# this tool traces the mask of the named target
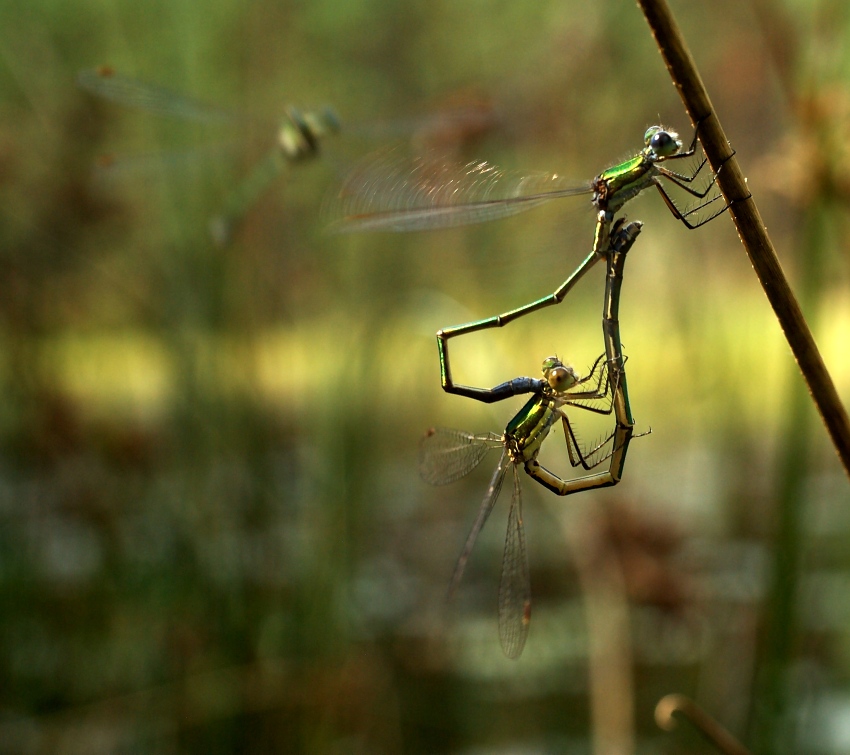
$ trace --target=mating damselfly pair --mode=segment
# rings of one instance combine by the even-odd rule
[[[620,482],[630,441],[635,437],[618,316],[624,262],[642,227],[617,215],[629,201],[648,188],[656,187],[673,216],[691,230],[704,224],[727,209],[717,192],[712,193],[717,173],[713,173],[699,190],[694,184],[707,162],[702,158],[691,173],[673,172],[664,163],[695,156],[699,123],[686,150],[674,131],[655,125],[644,133],[644,148],[633,157],[604,171],[590,182],[570,183],[555,174],[504,172],[483,161],[459,166],[427,152],[410,158],[391,151],[366,159],[349,174],[330,205],[331,227],[337,231],[401,231],[432,230],[510,217],[557,198],[591,194],[597,220],[589,254],[552,294],[498,315],[437,331],[441,384],[447,392],[490,403],[519,395],[531,395],[500,435],[478,435],[452,430],[429,430],[421,444],[421,473],[428,482],[444,485],[472,471],[491,448],[501,448],[501,456],[455,569],[450,590],[457,588],[476,538],[490,514],[509,470],[513,470],[513,495],[508,517],[499,600],[500,635],[505,653],[514,659],[522,653],[529,627],[531,596],[518,467],[546,488],[563,496]],[[603,353],[583,377],[555,356],[543,362],[543,378],[515,378],[488,390],[454,383],[448,347],[451,338],[506,325],[543,308],[560,303],[583,276],[603,258],[606,262],[606,282],[603,303]],[[276,146],[235,192],[216,221],[219,241],[226,241],[239,218],[285,165],[317,156],[322,141],[339,130],[339,121],[329,108],[304,112],[289,108],[279,128]],[[119,75],[107,68],[80,73],[80,86],[106,99],[162,114],[208,122],[233,120],[233,115],[167,90]],[[570,466],[588,473],[564,480],[538,463],[540,448],[554,426],[561,423]],[[597,443],[581,444],[566,411],[568,407],[614,417],[613,429]],[[696,205],[681,211],[664,186],[666,180],[697,199]],[[594,471],[607,461],[605,472]]]
[[[509,469],[513,469],[513,491],[503,557],[499,602],[500,638],[505,655],[518,658],[525,644],[530,620],[531,597],[518,468],[556,494],[565,495],[617,484],[622,476],[627,450],[634,433],[619,327],[619,304],[625,258],[640,232],[642,224],[615,217],[626,203],[648,188],[656,187],[672,215],[690,229],[697,229],[726,210],[719,192],[711,196],[718,172],[714,172],[701,190],[691,186],[707,163],[704,157],[690,174],[671,171],[662,162],[692,157],[696,152],[699,123],[687,150],[674,132],[657,125],[646,130],[642,152],[604,171],[591,181],[572,186],[553,174],[508,174],[486,163],[451,166],[421,158],[411,163],[388,154],[366,163],[344,184],[335,202],[339,216],[333,227],[340,231],[400,231],[429,230],[488,221],[518,214],[556,198],[590,194],[596,211],[596,226],[590,253],[552,294],[499,315],[437,331],[442,386],[447,392],[490,403],[521,394],[533,394],[500,434],[476,435],[455,430],[431,429],[422,440],[420,470],[424,480],[434,484],[450,483],[473,470],[490,448],[501,448],[501,456],[453,574],[449,594],[456,590],[477,537],[492,510]],[[449,358],[449,339],[502,326],[546,307],[558,304],[584,275],[603,258],[607,263],[603,313],[604,351],[584,378],[553,356],[543,362],[544,379],[517,378],[487,390],[454,383]],[[569,464],[591,473],[566,481],[540,465],[537,459],[542,444],[559,420],[563,427]],[[566,413],[567,406],[614,416],[614,429],[598,443],[585,447],[579,442]],[[682,212],[664,187],[663,178],[697,199],[697,204]],[[605,472],[591,471],[608,460]]]

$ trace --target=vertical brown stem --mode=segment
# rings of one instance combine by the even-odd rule
[[[787,281],[765,227],[736,159],[731,153],[728,140],[720,124],[688,48],[665,0],[638,0],[674,83],[692,120],[700,123],[700,139],[709,162],[715,169],[723,164],[717,183],[730,205],[730,211],[743,245],[789,344],[847,475],[850,477],[850,422],[797,301]]]

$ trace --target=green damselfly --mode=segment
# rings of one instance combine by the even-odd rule
[[[522,498],[518,470],[521,465],[529,475],[550,489],[556,489],[556,480],[566,486],[580,481],[562,481],[538,463],[537,458],[541,445],[559,419],[564,428],[570,463],[588,470],[602,461],[593,461],[605,444],[589,449],[581,449],[564,408],[570,405],[609,414],[612,406],[597,408],[584,402],[610,398],[611,392],[603,355],[588,376],[581,380],[572,368],[561,363],[557,357],[547,358],[543,364],[544,379],[518,378],[488,391],[490,402],[529,392],[534,394],[509,423],[501,437],[492,433],[475,435],[456,430],[438,428],[429,430],[421,444],[420,472],[425,481],[437,485],[451,483],[473,470],[491,449],[501,448],[501,456],[455,569],[450,586],[450,595],[454,593],[460,581],[477,536],[491,513],[509,469],[513,470],[513,492],[504,551],[499,596],[499,624],[501,645],[509,658],[519,657],[525,644],[530,619],[531,601],[529,572],[522,515]]]
[[[210,221],[210,232],[215,243],[222,245],[229,243],[236,225],[278,176],[290,165],[318,157],[321,143],[329,136],[338,133],[340,126],[335,112],[328,106],[313,110],[303,110],[293,107],[287,107],[277,126],[274,144],[241,182],[226,198],[221,212]],[[191,98],[169,89],[120,74],[107,66],[79,72],[76,83],[84,90],[104,99],[126,106],[162,115],[205,124],[236,126],[249,120],[235,113]]]
[[[606,257],[608,269],[603,306],[603,333],[606,353],[598,358],[584,379],[554,356],[543,362],[544,379],[517,378],[490,389],[455,385],[450,374],[447,343],[441,343],[444,385],[446,391],[489,403],[528,393],[533,395],[512,419],[501,436],[493,434],[475,435],[456,430],[431,429],[421,441],[420,474],[430,484],[447,484],[464,476],[477,466],[489,450],[501,447],[502,453],[452,577],[450,595],[457,589],[476,539],[494,507],[509,468],[513,470],[513,492],[504,551],[499,596],[499,624],[501,644],[506,655],[514,659],[521,654],[528,632],[531,604],[529,570],[525,541],[518,467],[522,466],[526,473],[549,490],[563,496],[587,490],[616,485],[622,477],[628,446],[634,435],[634,420],[631,414],[619,328],[619,303],[626,255],[642,229],[640,222],[625,224],[622,218],[614,224]],[[537,459],[543,442],[559,419],[563,427],[569,464],[589,472],[608,459],[608,470],[566,480],[542,466]],[[606,438],[586,449],[581,446],[564,409],[569,405],[599,414],[614,414],[615,428]]]
[[[624,204],[647,188],[655,187],[676,219],[692,229],[705,224],[725,210],[725,206],[696,222],[688,219],[722,197],[716,196],[682,213],[659,179],[666,179],[698,199],[706,199],[714,184],[716,173],[701,191],[691,187],[707,161],[704,157],[691,174],[677,173],[664,166],[664,162],[689,158],[695,154],[699,128],[697,124],[690,146],[682,152],[683,144],[676,131],[653,125],[644,133],[644,147],[637,155],[604,171],[591,181],[573,184],[556,174],[504,171],[486,162],[473,162],[461,165],[446,162],[438,155],[418,155],[411,159],[395,150],[368,157],[349,174],[335,197],[330,200],[328,213],[332,230],[344,232],[369,231],[413,231],[437,229],[490,221],[524,212],[554,199],[592,193],[592,204],[612,219]]]
[[[226,199],[223,209],[210,221],[210,232],[217,245],[228,245],[239,222],[279,175],[290,166],[311,161],[319,156],[328,137],[339,134],[342,129],[337,113],[329,106],[313,109],[303,109],[287,106],[282,117],[275,126],[223,108],[203,102],[167,88],[118,73],[109,66],[82,70],[77,76],[78,86],[96,96],[115,103],[159,115],[214,126],[255,126],[275,134],[273,143],[262,158]],[[481,100],[450,103],[443,109],[430,115],[392,121],[347,125],[344,130],[347,134],[377,139],[405,134],[430,145],[481,133],[492,127],[496,118],[494,108]]]
[[[236,224],[287,166],[315,158],[319,153],[321,143],[329,136],[340,132],[340,122],[332,108],[326,106],[308,111],[288,106],[277,126],[274,144],[237,187],[229,195],[221,212],[210,221],[210,231],[214,241],[221,246],[230,242]],[[76,76],[79,87],[97,96],[121,105],[146,111],[159,115],[210,125],[238,126],[249,120],[234,112],[205,103],[169,89],[120,74],[107,65],[98,68],[83,70]]]
[[[596,210],[596,226],[591,251],[575,270],[552,294],[502,314],[439,331],[438,339],[444,388],[446,384],[445,344],[450,338],[481,330],[498,327],[545,307],[560,303],[579,280],[601,259],[607,256],[615,215],[630,200],[646,189],[656,187],[673,216],[690,229],[696,229],[726,211],[726,204],[693,223],[690,219],[722,198],[720,194],[708,198],[717,178],[716,171],[701,190],[690,187],[708,161],[704,157],[690,174],[676,173],[662,163],[692,157],[696,152],[699,122],[689,146],[684,152],[677,132],[658,126],[651,126],[644,134],[644,148],[635,156],[604,171],[591,181],[571,186],[556,174],[508,173],[483,162],[457,166],[427,156],[417,158],[411,163],[390,153],[364,163],[348,177],[336,198],[330,202],[330,215],[339,217],[330,224],[334,231],[410,231],[442,228],[488,221],[521,213],[556,198],[592,193],[592,203]],[[664,187],[663,178],[700,200],[698,204],[685,211],[679,209]]]

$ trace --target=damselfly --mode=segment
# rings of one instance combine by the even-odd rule
[[[211,220],[210,229],[214,241],[220,245],[228,244],[238,223],[279,175],[290,166],[310,161],[318,157],[327,138],[341,131],[340,121],[334,110],[327,106],[316,109],[300,109],[288,106],[276,127],[273,143],[263,157],[226,199],[222,211]],[[255,119],[195,99],[163,87],[120,74],[108,66],[80,71],[76,81],[82,89],[106,100],[159,115],[210,125],[238,126],[252,124]],[[427,116],[404,120],[346,125],[347,134],[367,136],[371,139],[412,135],[428,144],[465,134],[482,132],[493,125],[495,119],[494,110],[481,100],[470,102],[453,103],[445,109]],[[273,133],[270,124],[259,123],[260,128],[268,125],[269,137]]]
[[[501,643],[506,656],[513,658],[520,656],[527,637],[531,605],[528,564],[525,542],[518,468],[520,464],[533,479],[560,496],[618,484],[622,476],[628,447],[635,433],[629,400],[619,326],[619,305],[626,255],[642,229],[639,222],[625,224],[621,218],[614,224],[606,254],[607,272],[602,321],[606,353],[598,358],[584,379],[553,356],[543,362],[544,379],[518,378],[489,389],[455,385],[451,377],[447,341],[440,341],[443,387],[453,393],[489,403],[530,392],[533,396],[508,424],[503,435],[475,435],[456,430],[432,429],[426,434],[421,447],[420,471],[425,480],[433,484],[447,484],[471,472],[491,448],[502,448],[502,454],[454,572],[450,588],[451,595],[457,587],[477,537],[494,506],[509,468],[513,470],[514,490],[508,521],[499,597],[499,622]],[[570,465],[590,471],[608,459],[608,470],[565,480],[541,465],[537,459],[542,443],[559,419],[563,427]],[[564,409],[569,405],[600,414],[614,414],[615,429],[601,441],[586,449],[581,446]]]
[[[490,401],[496,401],[523,393],[532,393],[532,397],[508,424],[501,436],[491,433],[476,435],[450,429],[430,429],[421,442],[420,472],[425,481],[437,485],[450,483],[471,472],[492,448],[501,448],[501,456],[455,569],[450,588],[450,595],[457,589],[476,539],[494,506],[509,468],[513,471],[513,495],[509,513],[499,596],[499,624],[502,647],[507,657],[516,658],[521,654],[527,637],[531,603],[529,572],[522,515],[522,498],[518,471],[519,467],[547,488],[565,495],[585,488],[587,477],[565,482],[536,461],[541,445],[554,425],[560,421],[564,430],[570,464],[590,470],[607,457],[597,458],[611,437],[589,449],[581,448],[564,408],[574,406],[601,413],[611,413],[611,386],[603,354],[585,378],[579,378],[575,371],[555,357],[547,358],[543,364],[544,379],[519,378],[487,391]],[[594,406],[592,402],[606,399],[608,405]]]
[[[314,158],[318,155],[322,141],[340,130],[339,120],[330,106],[314,110],[302,110],[288,106],[278,125],[274,144],[245,178],[227,197],[222,211],[209,223],[214,242],[223,245],[229,242],[235,226],[286,166]],[[122,105],[147,111],[159,115],[211,125],[226,125],[235,126],[248,120],[238,114],[197,100],[163,87],[120,74],[106,65],[98,68],[81,71],[77,77],[77,83],[83,89],[97,96]]]
[[[716,173],[701,191],[691,186],[707,162],[704,157],[690,174],[676,173],[662,163],[690,158],[695,154],[699,125],[695,129],[690,146],[682,152],[682,143],[676,131],[653,125],[644,133],[644,147],[637,155],[604,171],[591,181],[573,185],[557,174],[512,172],[504,171],[486,162],[473,162],[461,166],[444,161],[441,156],[419,155],[411,159],[393,150],[365,160],[348,176],[330,205],[331,229],[344,232],[363,231],[410,231],[436,229],[489,221],[521,213],[557,198],[590,194],[596,210],[605,212],[610,221],[623,205],[647,188],[656,187],[674,217],[692,229],[705,224],[725,210],[725,206],[696,222],[688,219],[721,198],[719,194],[683,212],[677,207],[660,180],[664,178],[700,200],[705,199],[714,185]]]
[[[649,127],[644,136],[645,148],[633,158],[607,169],[591,181],[577,186],[566,184],[560,176],[553,174],[508,173],[482,162],[456,166],[426,157],[417,158],[412,164],[387,156],[367,162],[351,174],[331,204],[331,216],[339,215],[330,228],[340,231],[407,231],[442,228],[488,221],[520,213],[556,198],[590,193],[597,213],[596,227],[591,251],[574,272],[550,295],[505,313],[442,331],[438,335],[441,344],[449,338],[480,330],[507,325],[511,321],[545,307],[560,303],[582,276],[607,254],[614,215],[630,200],[647,188],[656,187],[673,216],[690,229],[698,228],[724,212],[726,204],[694,222],[689,219],[722,198],[720,194],[707,198],[718,176],[715,172],[701,191],[690,187],[706,164],[704,157],[692,173],[686,175],[669,170],[662,163],[695,155],[699,127],[698,123],[689,147],[682,152],[682,142],[674,131],[658,126]],[[665,179],[702,201],[684,212],[677,207],[660,180]]]

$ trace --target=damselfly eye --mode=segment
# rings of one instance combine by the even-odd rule
[[[561,360],[556,356],[550,356],[545,359],[542,364],[542,371],[544,376],[548,375],[549,371],[559,367],[563,367]]]
[[[651,142],[656,135],[660,132],[663,132],[663,127],[656,125],[648,128],[644,136],[644,142],[647,147],[651,146]]]
[[[550,387],[555,391],[562,392],[570,388],[578,382],[578,377],[572,367],[563,365],[559,365],[546,371],[545,376]]]
[[[660,129],[649,137],[648,145],[656,155],[663,156],[669,156],[675,154],[679,150],[681,143],[668,132]]]

